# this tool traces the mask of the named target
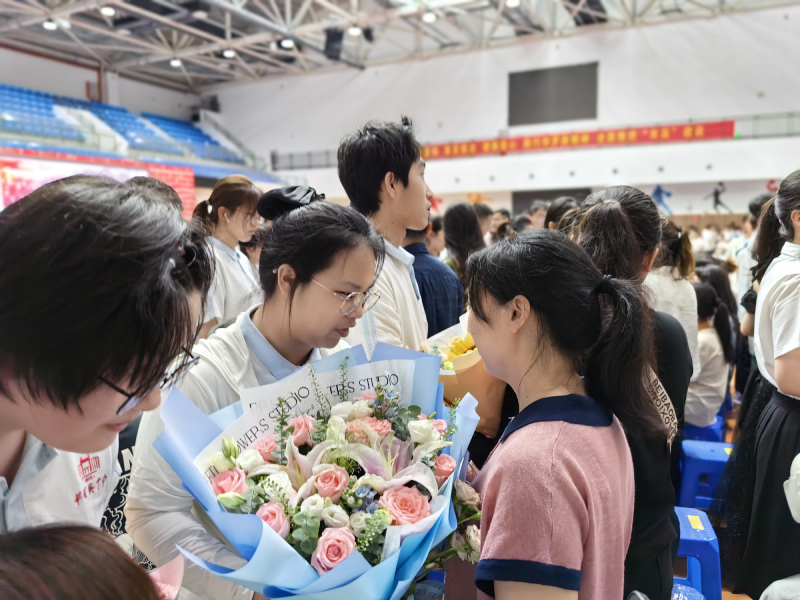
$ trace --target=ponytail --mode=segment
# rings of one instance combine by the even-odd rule
[[[219,221],[219,208],[226,208],[232,213],[241,208],[245,209],[249,215],[255,215],[257,203],[261,194],[252,181],[242,175],[229,175],[218,181],[214,186],[208,200],[203,200],[196,205],[192,215],[193,220],[202,225],[210,232]]]
[[[208,200],[204,200],[196,204],[192,214],[192,220],[200,224],[205,225],[207,229],[212,222],[210,216],[212,208]]]
[[[725,302],[718,296],[716,291],[712,286],[705,283],[694,283],[693,285],[697,299],[698,319],[713,319],[713,324],[721,343],[724,356],[727,363],[731,364],[735,359],[735,349],[733,343],[733,335],[731,321],[731,314]]]
[[[796,210],[800,210],[800,169],[789,174],[781,183],[776,196],[763,207],[760,218],[758,232],[753,249],[753,258],[758,262],[752,270],[754,280],[761,281],[769,266],[780,253],[785,242],[794,240],[795,233],[791,215]]]
[[[652,318],[640,286],[633,281],[611,278],[605,274],[598,285],[597,293],[608,300],[610,310],[604,310],[600,337],[585,360],[585,381],[588,393],[614,413],[629,433],[640,432],[646,435],[665,432],[664,425],[645,384],[655,359]]]
[[[483,305],[488,294],[503,306],[520,294],[527,299],[541,327],[543,342],[572,358],[577,372],[584,373],[588,393],[617,416],[628,432],[638,432],[644,435],[665,435],[664,425],[645,385],[654,361],[653,325],[641,288],[637,283],[603,275],[586,252],[559,232],[539,228],[507,239],[473,254],[466,265],[472,311],[476,318],[489,323],[490,314]]]
[[[582,206],[575,225],[575,240],[589,255],[597,268],[603,273],[618,278],[635,279],[641,271],[642,258],[631,222],[620,203],[615,200],[608,200],[597,203]]]
[[[690,238],[686,232],[671,221],[667,221],[663,226],[662,231],[663,235],[660,252],[656,260],[655,267],[667,266],[671,268],[673,275],[676,279],[687,279],[695,269],[695,259]]]

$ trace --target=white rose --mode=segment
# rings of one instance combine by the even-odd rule
[[[278,494],[281,494],[288,500],[293,489],[291,482],[287,473],[285,472],[280,472],[268,476],[263,484],[263,488],[271,499],[272,497],[272,489],[276,490]],[[279,501],[282,501],[281,497],[278,495],[274,498]]]
[[[473,564],[477,564],[480,559],[481,537],[479,528],[475,525],[468,525],[466,532],[466,541],[470,546],[467,560]]]
[[[347,428],[344,418],[337,416],[332,416],[329,420],[327,430],[326,439],[330,441],[344,441]]]
[[[477,508],[480,504],[480,495],[470,486],[466,483],[458,479],[455,480],[456,490],[456,497],[464,503],[470,506]]]
[[[408,425],[410,435],[413,442],[417,444],[422,444],[433,441],[439,440],[441,436],[433,427],[433,421],[428,419],[425,420],[411,421]]]
[[[210,464],[218,473],[222,473],[233,469],[234,465],[222,452],[217,452],[212,455],[210,460]]]
[[[353,414],[355,409],[353,403],[348,401],[346,401],[333,405],[331,408],[331,417],[340,417],[345,421],[349,421],[353,419]]]
[[[355,537],[359,538],[361,537],[366,526],[367,519],[371,516],[365,511],[359,511],[354,513],[350,516],[349,525]]]
[[[265,464],[264,459],[258,451],[254,449],[248,449],[241,453],[236,460],[236,465],[247,474],[248,474],[255,469]]]
[[[322,515],[323,520],[327,526],[332,528],[347,527],[349,524],[349,518],[345,510],[338,505],[334,504],[331,504],[323,508]]]
[[[318,494],[314,494],[303,501],[301,505],[300,511],[308,514],[313,517],[319,517],[322,515],[325,502],[323,498]]]
[[[373,408],[369,404],[367,400],[361,400],[354,403],[353,419],[363,418],[373,416],[374,412]]]

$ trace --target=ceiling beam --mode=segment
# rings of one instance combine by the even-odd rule
[[[0,24],[0,33],[22,28],[41,23],[49,19],[62,18],[66,18],[73,14],[78,13],[97,8],[102,4],[99,0],[82,0],[72,4],[64,5],[49,11],[46,6],[42,6],[43,12],[37,15],[17,17]]]

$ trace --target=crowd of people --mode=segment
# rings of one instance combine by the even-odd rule
[[[351,206],[336,206],[311,187],[297,186],[262,193],[246,178],[235,174],[219,181],[188,223],[180,215],[180,198],[166,185],[143,177],[120,183],[101,177],[71,177],[45,185],[0,214],[0,598],[158,598],[139,564],[161,566],[178,556],[177,546],[230,570],[244,565],[153,445],[163,428],[159,404],[173,385],[207,415],[238,402],[243,390],[282,380],[301,366],[360,343],[370,355],[379,341],[418,350],[426,339],[458,323],[464,313],[487,373],[506,383],[501,426],[494,439],[476,433],[469,450],[478,473],[473,483],[483,498],[480,561],[471,574],[473,591],[497,598],[608,600],[638,592],[653,600],[670,600],[681,527],[674,511],[680,486],[680,452],[685,426],[710,427],[729,394],[739,407],[735,447],[711,511],[720,539],[724,582],[735,591],[774,600],[791,589],[800,570],[800,532],[784,490],[800,440],[800,170],[785,177],[776,195],[754,199],[745,222],[717,237],[682,229],[664,217],[648,194],[628,186],[614,186],[581,198],[535,201],[522,216],[481,204],[456,203],[439,216],[430,215],[432,194],[410,122],[370,123],[345,138],[338,151],[338,174]],[[256,600],[265,598],[186,562],[182,598]],[[127,538],[127,555],[96,528]]]

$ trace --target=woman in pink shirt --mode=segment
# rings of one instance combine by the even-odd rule
[[[483,594],[500,599],[546,599],[615,600],[623,597],[624,563],[631,532],[634,497],[633,466],[623,427],[656,433],[664,428],[645,387],[647,369],[653,362],[652,326],[639,285],[602,275],[584,250],[556,231],[534,230],[503,241],[473,255],[468,264],[472,310],[468,324],[489,373],[513,386],[519,399],[520,414],[511,422],[474,484],[483,497],[481,559],[476,572],[476,585]]]

